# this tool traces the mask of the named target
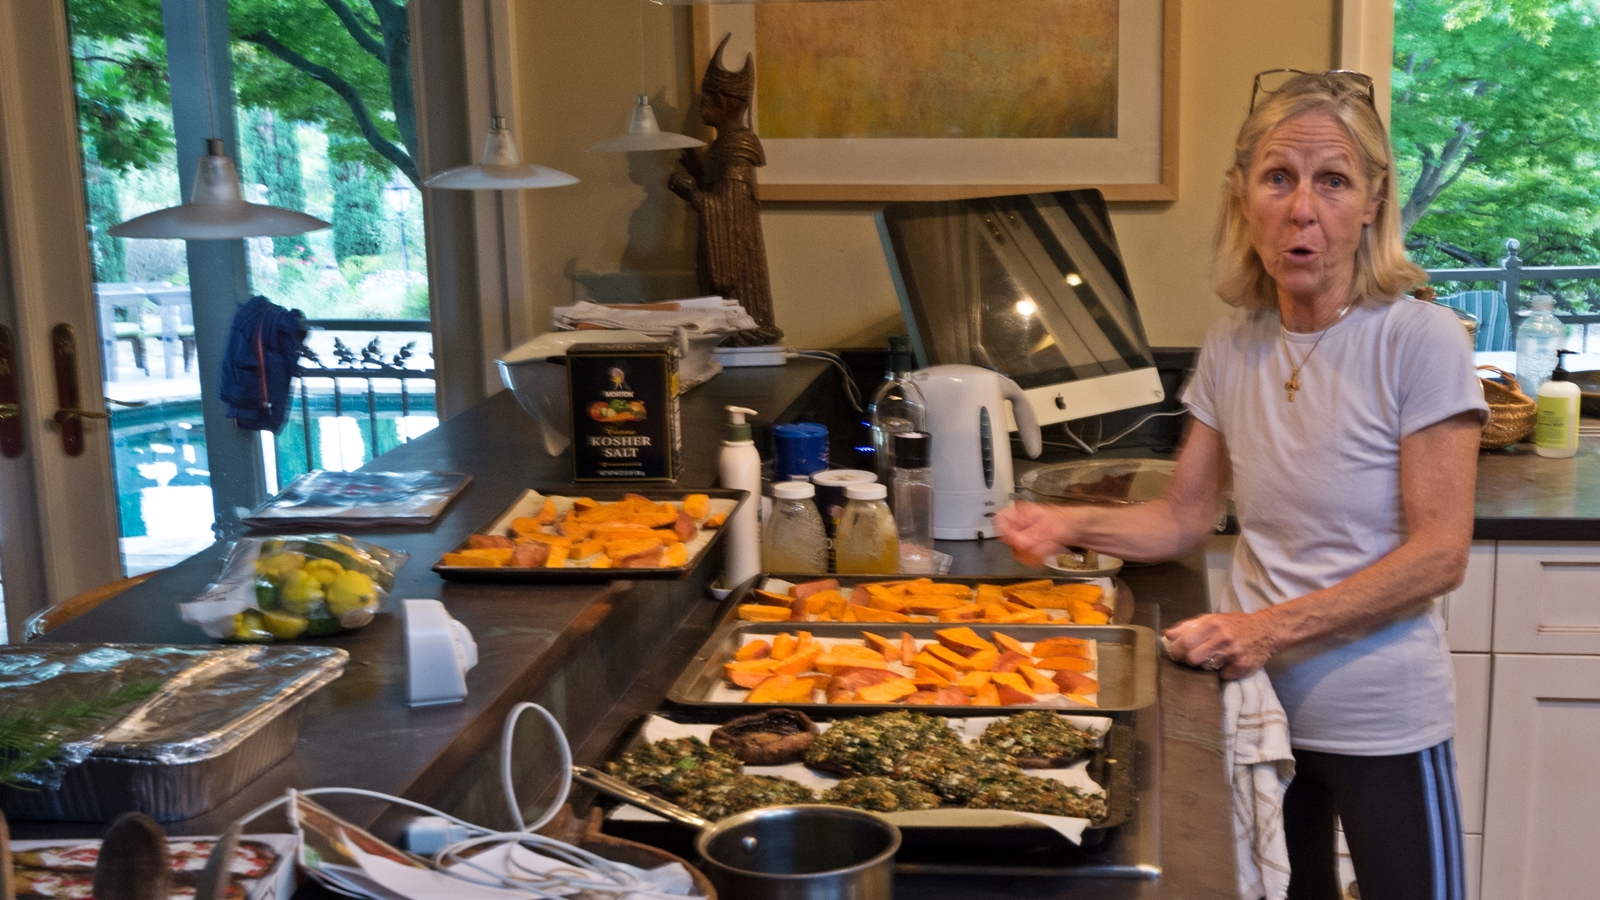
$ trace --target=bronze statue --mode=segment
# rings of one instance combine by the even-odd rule
[[[703,122],[716,130],[716,138],[703,152],[687,148],[680,159],[686,172],[675,173],[669,180],[669,188],[692,205],[698,217],[697,271],[701,293],[737,299],[760,327],[733,333],[722,344],[730,346],[755,346],[780,342],[784,333],[775,324],[760,216],[756,168],[765,165],[764,149],[748,123],[749,103],[754,91],[754,64],[749,53],[741,70],[733,72],[723,66],[722,53],[731,35],[723,38],[707,67],[698,106]]]

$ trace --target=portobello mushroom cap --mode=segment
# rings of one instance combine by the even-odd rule
[[[780,765],[802,761],[817,735],[817,728],[810,718],[800,711],[779,708],[732,719],[714,731],[709,738],[711,746],[737,755],[744,763],[752,765]]]

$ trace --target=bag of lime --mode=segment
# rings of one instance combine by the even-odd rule
[[[339,534],[242,539],[230,551],[218,579],[196,600],[179,605],[184,621],[201,626],[212,638],[241,642],[264,643],[308,637],[322,637],[362,627],[369,623],[393,586],[394,574],[409,555]]]

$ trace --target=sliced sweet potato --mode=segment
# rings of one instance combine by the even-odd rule
[[[856,691],[857,698],[862,702],[871,703],[893,703],[918,691],[913,679],[901,677],[878,684],[865,686]]]
[[[865,586],[857,585],[850,590],[848,597],[850,605],[865,606],[870,606],[870,593]]]
[[[966,658],[964,664],[967,669],[973,671],[990,671],[998,661],[1000,653],[996,650],[985,650]]]
[[[534,518],[541,526],[553,524],[556,520],[558,513],[557,508],[554,502],[553,498],[547,498]]]
[[[818,658],[821,654],[822,648],[813,644],[809,649],[799,650],[776,664],[772,670],[774,674],[783,674],[796,675],[812,670]]]
[[[836,688],[830,687],[825,689],[825,701],[830,704],[840,704],[856,702],[856,696],[854,691],[842,688]]]
[[[919,688],[917,691],[906,697],[900,702],[904,705],[910,706],[925,705],[938,705],[938,695],[936,691]]]
[[[1098,693],[1099,687],[1097,680],[1081,673],[1070,671],[1057,671],[1052,678],[1063,694],[1072,694],[1085,695]]]
[[[914,658],[914,664],[930,671],[951,682],[957,681],[961,676],[960,672],[947,662],[934,656],[926,651],[921,651]]]
[[[511,520],[510,529],[514,535],[523,537],[535,534],[543,533],[543,525],[533,517],[521,517]]]
[[[936,705],[953,706],[961,706],[970,705],[972,701],[965,693],[955,686],[946,686],[936,690]]]
[[[775,674],[753,688],[746,698],[746,702],[755,703],[792,703],[808,701],[812,698],[815,687],[814,682],[807,678],[798,678],[790,674]]]
[[[508,537],[496,535],[478,534],[469,534],[469,549],[501,548],[514,546],[513,541]]]
[[[446,566],[483,567],[501,567],[500,563],[475,556],[471,556],[464,552],[447,552],[442,555],[441,563]]]
[[[570,548],[566,546],[558,546],[550,546],[549,552],[542,567],[547,568],[564,568],[570,553]]]
[[[1002,603],[1004,599],[1003,592],[1000,586],[993,584],[979,584],[976,588],[973,601],[985,604],[994,603]]]
[[[757,589],[753,592],[757,601],[764,605],[788,607],[794,605],[794,598],[786,594]]]
[[[592,555],[592,559],[588,564],[588,568],[595,569],[608,569],[614,567],[614,561],[608,556],[602,554]]]
[[[836,589],[827,589],[810,593],[801,598],[796,605],[803,606],[807,614],[819,614],[830,609],[836,602],[841,613],[844,603],[843,595]]]
[[[887,660],[900,661],[901,651],[899,642],[865,630],[862,634],[866,646],[878,653]]]
[[[783,632],[774,637],[772,655],[775,659],[783,659],[793,654],[798,644],[798,639],[793,633]]]
[[[995,645],[981,637],[969,627],[958,627],[936,630],[935,635],[941,645],[948,648],[961,655],[969,657],[981,651],[996,651]]]
[[[903,665],[912,666],[916,655],[918,651],[916,640],[910,633],[902,632],[900,636],[900,661]]]
[[[930,579],[923,578],[914,580],[906,583],[905,589],[908,594],[937,595],[945,595],[963,599],[969,598],[973,590],[968,586],[959,584],[934,582]]]
[[[534,568],[543,566],[548,559],[552,549],[550,545],[531,540],[518,543],[513,549],[510,565],[516,567]]]
[[[865,686],[879,684],[902,676],[888,669],[864,667],[851,667],[834,672],[828,683],[829,689],[841,689],[854,692]]]
[[[660,564],[664,567],[677,568],[687,565],[689,558],[689,552],[686,545],[680,543],[665,547]]]
[[[710,499],[707,494],[699,493],[686,495],[682,502],[682,511],[695,520],[705,519],[710,513]]]
[[[902,613],[870,607],[857,607],[852,607],[856,622],[904,623],[912,621],[910,617]]]
[[[859,668],[888,669],[888,663],[881,654],[867,647],[847,644],[837,644],[822,652],[815,660],[814,665],[817,671],[828,675],[844,669]]]
[[[649,530],[649,534],[655,537],[662,545],[682,543],[683,541],[678,532],[671,528],[657,528]]]
[[[1061,690],[1052,679],[1031,666],[1027,665],[1020,665],[1017,671],[1025,680],[1030,691],[1037,695],[1043,695],[1057,693]]]
[[[1037,696],[1008,684],[1001,684],[996,686],[996,695],[999,705],[1008,706],[1027,705],[1037,703]]]
[[[1025,610],[1017,612],[1011,612],[993,620],[995,624],[1045,624],[1051,620],[1046,610]]]
[[[708,529],[717,529],[723,526],[726,521],[726,514],[719,512],[708,516],[702,524],[702,527]]]
[[[1067,637],[1052,637],[1036,642],[1031,649],[1031,654],[1037,657],[1070,656],[1077,656],[1087,658],[1091,655],[1092,641],[1088,639]]]
[[[971,670],[971,666],[967,665],[967,658],[945,646],[937,643],[929,643],[924,648],[919,657],[923,654],[929,655],[949,666],[962,670]]]
[[[662,568],[665,551],[663,547],[658,545],[653,548],[642,550],[620,557],[607,551],[616,561],[617,568]]]
[[[972,706],[983,706],[996,707],[1001,705],[1000,700],[996,686],[991,683],[986,683],[972,696]]]
[[[949,680],[941,674],[933,669],[919,664],[914,666],[914,671],[913,678],[920,683],[925,682],[937,682],[942,686],[949,683]]]
[[[770,658],[738,660],[724,664],[724,678],[731,683],[741,687],[754,687],[770,676],[776,661]]]
[[[998,686],[1007,685],[1019,690],[1028,691],[1028,683],[1023,676],[1015,672],[992,672],[991,681]]]
[[[699,530],[694,518],[685,513],[679,513],[676,517],[672,527],[681,541],[687,542],[693,540],[697,535]]]
[[[467,561],[455,564],[474,566],[503,567],[510,564],[513,556],[513,547],[496,547],[493,548],[468,549],[449,554],[449,556],[456,557]]]
[[[984,620],[987,608],[977,604],[963,604],[956,607],[944,610],[937,614],[936,620],[940,622],[974,622]]]
[[[737,609],[738,618],[744,621],[763,622],[776,622],[789,620],[792,611],[786,607],[777,607],[758,604],[741,604]]]
[[[837,579],[821,579],[813,581],[792,585],[788,593],[797,600],[802,600],[814,593],[826,590],[832,590],[837,591],[840,585]]]
[[[735,653],[734,657],[736,661],[744,661],[765,659],[771,656],[771,645],[765,640],[758,639],[749,642],[740,647]]]
[[[1104,625],[1110,623],[1110,617],[1103,613],[1091,609],[1073,610],[1072,618],[1075,623],[1086,625]]]
[[[954,686],[961,690],[964,694],[971,696],[977,694],[981,688],[992,683],[992,673],[986,672],[969,672],[962,675],[960,679]]]
[[[1033,664],[1040,670],[1057,671],[1091,672],[1095,667],[1094,661],[1074,656],[1043,657]]]
[[[999,631],[993,631],[989,633],[995,646],[1003,651],[1012,651],[1026,655],[1032,655],[1024,644],[1016,639]]]
[[[801,653],[808,652],[815,644],[814,637],[810,631],[796,631],[796,653]]]
[[[947,595],[935,594],[908,594],[903,601],[903,610],[909,613],[924,615],[938,615],[948,610],[969,606],[964,601]]]
[[[575,543],[572,548],[571,556],[578,559],[587,558],[603,551],[604,547],[604,540],[599,538],[589,538]]]
[[[999,656],[995,664],[990,667],[990,671],[998,673],[1012,673],[1017,672],[1020,666],[1032,663],[1032,657],[1014,650],[1007,650]]]

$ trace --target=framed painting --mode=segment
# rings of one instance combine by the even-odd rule
[[[768,158],[759,175],[763,200],[884,202],[945,199],[1094,187],[1111,200],[1171,200],[1177,197],[1178,49],[1180,0],[879,0],[872,2],[792,3],[695,6],[692,14],[696,88],[718,43],[727,35],[724,65],[737,70],[748,54],[757,70],[751,121]]]

